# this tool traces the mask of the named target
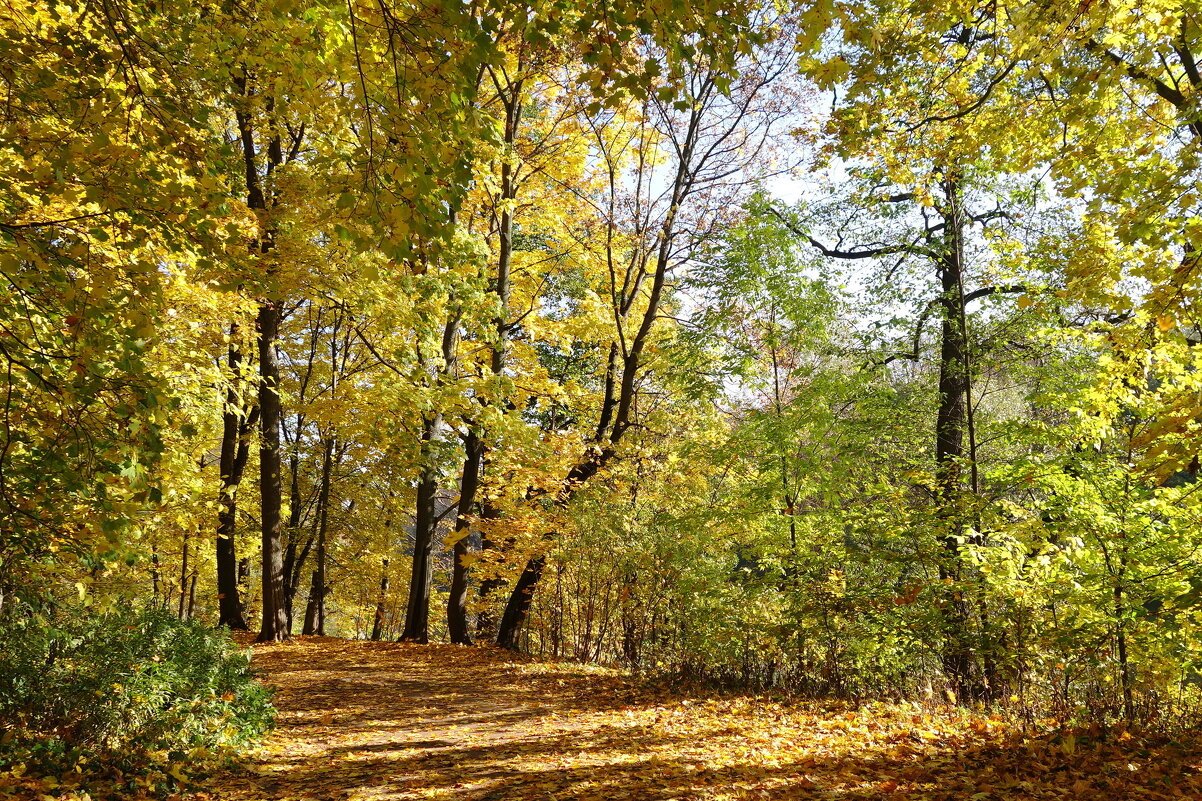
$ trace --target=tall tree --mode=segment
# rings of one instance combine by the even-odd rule
[[[716,63],[700,60],[688,73],[678,93],[666,87],[648,95],[631,116],[632,122],[617,132],[604,124],[605,114],[592,121],[598,150],[608,172],[608,188],[600,203],[605,229],[601,251],[608,277],[606,290],[614,327],[604,371],[604,384],[595,426],[583,453],[551,495],[555,503],[562,506],[612,459],[626,434],[636,423],[635,404],[640,376],[647,366],[644,353],[655,337],[670,290],[672,272],[721,226],[721,211],[748,189],[787,111],[783,99],[787,94],[791,59],[779,45],[762,48],[740,64],[739,74],[730,85]],[[498,627],[497,643],[513,650],[546,562],[545,551],[529,557],[515,584]]]

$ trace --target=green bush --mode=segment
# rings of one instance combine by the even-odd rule
[[[71,769],[89,761],[128,771],[148,763],[178,763],[251,741],[271,728],[274,713],[267,690],[253,678],[248,656],[231,641],[228,634],[193,621],[181,621],[166,612],[123,609],[100,613],[60,608],[48,613],[26,608],[8,609],[0,620],[0,727],[3,731],[0,765],[25,762],[47,773]]]

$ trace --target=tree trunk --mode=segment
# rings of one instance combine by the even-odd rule
[[[1120,554],[1119,569],[1113,590],[1117,655],[1120,669],[1120,681],[1123,700],[1123,717],[1130,725],[1135,719],[1135,709],[1132,672],[1129,658],[1126,619],[1127,615],[1124,588],[1128,564],[1127,545],[1124,540]]]
[[[373,626],[370,638],[373,641],[378,641],[382,638],[383,624],[385,613],[385,606],[389,583],[388,569],[389,565],[389,559],[385,558],[382,563],[382,568],[379,594],[374,617]]]
[[[315,634],[325,635],[324,624],[326,614],[325,601],[329,588],[326,576],[326,548],[331,477],[334,457],[335,441],[334,436],[326,438],[318,502],[318,526],[314,580],[318,591]]]
[[[940,307],[942,312],[939,385],[939,404],[936,423],[936,460],[937,514],[942,527],[939,578],[950,587],[943,610],[946,639],[942,660],[943,669],[958,698],[963,700],[980,698],[981,690],[973,675],[974,660],[970,640],[970,607],[963,589],[961,538],[966,528],[962,505],[965,501],[961,466],[965,455],[964,442],[969,420],[970,382],[963,282],[963,224],[960,213],[960,189],[954,178],[944,184],[947,206],[942,211],[946,244],[939,266],[941,285]]]
[[[300,424],[299,420],[293,436],[293,450],[289,457],[290,480],[289,517],[286,525],[287,543],[285,549],[283,565],[284,593],[288,631],[290,635],[294,627],[294,609],[296,592],[299,586],[299,579],[313,539],[309,537],[301,553],[297,554],[297,544],[300,535],[301,511],[301,504],[299,478],[299,456],[296,450],[300,435]]]
[[[239,450],[246,450],[247,433],[244,429],[247,413],[238,388],[241,384],[241,356],[237,341],[239,326],[235,323],[230,326],[230,341],[227,360],[230,384],[226,391],[219,465],[221,482],[215,547],[219,612],[218,625],[237,630],[248,630],[238,586],[238,564],[235,545],[237,506],[236,492],[241,482],[246,459],[238,460]]]
[[[279,370],[276,348],[281,317],[279,300],[268,297],[260,301],[256,324],[259,365],[260,464],[262,575],[262,621],[258,641],[280,641],[288,638],[287,620],[283,590],[281,491],[281,400],[279,394]],[[254,122],[250,111],[239,111],[235,114],[243,158],[248,208],[266,212],[277,201],[265,183],[285,160],[279,134],[274,132],[267,137],[266,156],[261,175],[255,139]],[[262,255],[268,254],[274,246],[274,229],[269,227],[261,231],[253,247]],[[234,77],[234,83],[240,94],[248,98],[253,94],[250,77],[245,70]],[[266,284],[264,294],[270,294],[273,270],[269,263],[265,269]],[[274,112],[274,98],[266,97],[263,105],[269,119]]]
[[[620,374],[614,374],[612,366],[608,371],[601,411],[602,425],[609,423],[608,433],[599,427],[593,443],[582,459],[570,471],[556,496],[556,502],[562,506],[612,457],[619,443],[633,423],[637,378],[643,365],[642,355],[660,315],[660,307],[666,290],[678,232],[676,225],[682,204],[693,190],[695,178],[713,151],[697,154],[696,149],[705,103],[696,103],[692,109],[675,168],[666,215],[658,226],[654,241],[645,253],[647,260],[638,270],[638,277],[630,281],[613,311],[619,327],[624,329],[636,307],[635,301],[643,295],[643,280],[649,275],[651,283],[646,289],[646,306],[636,318],[638,324],[633,334],[622,337],[620,351],[611,350],[611,366],[620,365]],[[498,644],[516,651],[520,631],[542,572],[546,556],[538,555],[528,561],[508,601],[498,632]],[[654,266],[644,273],[647,261]]]
[[[188,619],[192,619],[194,615],[195,603],[195,595],[198,573],[195,568],[191,572],[189,584],[187,608],[186,614]]]
[[[152,589],[155,606],[159,606],[160,582],[161,584],[157,546],[152,545],[151,556],[151,567]]]
[[[497,645],[517,651],[520,630],[523,625],[532,601],[533,594],[541,577],[545,561],[545,554],[529,558],[508,600],[497,633]],[[566,504],[580,487],[596,474],[613,455],[612,448],[588,453],[583,460],[573,467],[556,498],[556,502],[561,505]],[[555,533],[546,533],[544,539],[554,540]]]
[[[258,330],[260,386],[259,398],[261,442],[260,447],[260,478],[263,569],[262,574],[262,623],[258,641],[282,641],[288,637],[288,625],[283,586],[282,524],[281,510],[282,492],[281,480],[279,371],[276,348],[280,318],[278,302],[269,300],[261,304],[258,317]]]
[[[514,164],[507,156],[500,164],[500,205],[495,293],[497,300],[497,312],[493,322],[496,336],[491,355],[491,371],[495,377],[503,375],[507,358],[510,329],[509,312],[513,242],[514,215],[513,211],[520,184],[514,180]],[[522,78],[507,85],[508,94],[503,97],[505,109],[505,122],[503,140],[509,148],[514,148],[521,124],[524,84]],[[486,640],[495,634],[496,622],[489,607],[490,597],[504,586],[504,580],[498,576],[483,581],[479,590],[482,608],[477,618],[477,635]],[[487,454],[483,443],[487,435],[475,439],[475,444],[479,449],[479,455],[474,464],[476,484],[474,490],[478,489]],[[481,510],[482,518],[499,519],[500,511],[485,501]],[[469,462],[473,460],[472,449],[465,440],[466,458],[463,479],[466,483]],[[485,536],[481,544],[483,550],[491,550],[495,544]],[[464,551],[455,553],[455,566],[459,569]],[[464,643],[470,642],[465,622],[462,631]],[[452,599],[456,599],[456,587],[452,585]],[[463,590],[466,594],[466,576]],[[523,66],[519,61],[519,74]]]
[[[321,609],[320,599],[322,586],[317,570],[313,570],[302,631],[302,635],[308,636],[320,633],[321,623],[320,619]]]
[[[428,643],[429,613],[433,549],[435,534],[435,498],[437,491],[437,476],[435,467],[431,463],[433,456],[429,444],[435,436],[440,420],[436,415],[424,420],[422,439],[423,443],[422,454],[424,463],[417,488],[414,541],[410,587],[404,628],[400,640],[423,643]]]
[[[472,644],[468,629],[467,608],[468,570],[465,560],[469,553],[469,517],[475,504],[484,452],[483,444],[475,433],[469,432],[464,439],[464,444],[466,456],[462,473],[454,536],[452,577],[447,609],[448,631],[452,643],[467,645]]]
[[[189,572],[189,552],[190,540],[189,533],[185,530],[183,537],[182,556],[179,583],[180,596],[178,604],[178,608],[177,617],[181,620],[185,619]]]
[[[295,553],[295,544],[290,542],[289,553],[294,555],[290,563],[286,557],[284,574],[285,590],[285,597],[288,619],[289,632],[291,632],[293,625],[295,598],[301,582],[304,567],[313,548],[315,535],[310,533],[299,553]]]
[[[510,650],[518,650],[521,629],[531,605],[534,591],[545,567],[545,556],[541,555],[532,558],[528,561],[507,603],[498,631],[497,644]]]
[[[492,599],[505,585],[505,580],[497,575],[482,581],[479,589],[480,611],[477,617],[476,631],[479,639],[493,640],[497,633],[497,621],[492,610]],[[500,516],[500,511],[486,500],[481,503],[481,518],[487,520],[497,520]],[[481,542],[481,551],[488,551],[497,549],[498,545],[485,534]]]

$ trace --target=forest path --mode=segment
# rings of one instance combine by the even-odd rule
[[[999,720],[945,710],[881,704],[855,709],[839,705],[788,705],[746,697],[689,698],[634,687],[617,674],[588,668],[533,662],[495,649],[361,642],[307,636],[285,645],[257,646],[254,662],[277,691],[278,729],[239,769],[211,778],[195,797],[212,801],[360,801],[444,799],[471,801],[654,801],[714,799],[902,799],[936,801],[995,801],[999,799],[1202,799],[1201,755],[1167,744],[1153,745],[1122,735],[1092,746],[1082,737],[1025,737]]]

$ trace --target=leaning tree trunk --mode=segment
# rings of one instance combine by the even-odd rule
[[[496,643],[500,646],[512,650],[518,650],[518,639],[532,603],[533,595],[542,576],[545,564],[545,554],[539,554],[528,559],[508,600],[498,628]],[[597,453],[589,454],[587,458],[573,467],[556,499],[559,504],[566,504],[578,489],[598,472],[613,454],[613,450],[607,449]],[[548,541],[555,539],[555,533],[549,532],[543,536]]]
[[[629,336],[623,337],[621,349],[611,349],[611,366],[607,373],[599,426],[592,444],[582,459],[569,472],[556,496],[556,504],[566,505],[576,492],[612,458],[621,440],[632,425],[637,381],[643,367],[643,354],[660,314],[676,246],[678,217],[682,205],[695,187],[695,179],[713,150],[700,153],[696,150],[706,104],[699,102],[694,104],[675,168],[666,215],[658,227],[653,245],[647,255],[653,267],[649,272],[651,283],[649,289],[642,286],[646,273],[639,267],[640,277],[633,281],[614,311],[619,326],[624,329],[629,319],[637,320],[638,326]],[[546,556],[538,555],[529,559],[510,596],[498,630],[498,644],[516,651],[519,631],[524,622],[543,571]],[[646,304],[640,315],[636,310],[636,302],[646,290]],[[555,538],[555,533],[546,533],[547,540]],[[618,364],[621,369],[617,375],[613,368]]]
[[[447,600],[447,628],[453,642],[471,646],[471,637],[468,631],[468,570],[463,560],[469,555],[468,526],[465,516],[474,504],[486,458],[485,434],[470,433],[464,439],[464,463],[460,489],[451,581],[451,598]],[[513,210],[519,187],[513,160],[507,152],[500,165],[499,223],[496,232],[496,314],[493,319],[496,341],[493,345],[492,372],[497,379],[504,374],[511,328],[510,319],[511,274],[513,265]],[[501,101],[505,108],[505,126],[501,139],[510,151],[517,142],[522,118],[525,81],[519,77],[501,92]],[[506,585],[502,578],[490,578],[482,583],[480,590],[482,604],[487,604],[491,594]],[[477,635],[492,636],[493,619],[486,607],[476,621]],[[486,503],[483,510],[483,517],[499,517],[499,511]],[[519,55],[517,73],[522,73],[523,65]],[[487,548],[493,545],[486,537],[481,545]]]
[[[497,644],[502,647],[512,650],[518,650],[518,639],[532,602],[534,591],[542,575],[545,565],[545,556],[541,555],[529,559],[518,580],[507,604],[499,626]]]

